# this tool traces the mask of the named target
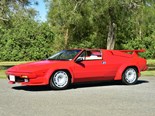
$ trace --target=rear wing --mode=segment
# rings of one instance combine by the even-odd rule
[[[138,55],[139,52],[145,52],[145,50],[118,50],[122,52],[130,53]]]
[[[138,53],[139,52],[145,52],[145,50],[120,50],[118,51],[127,52],[134,52]]]

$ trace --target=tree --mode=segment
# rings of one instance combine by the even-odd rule
[[[25,0],[23,4],[21,0],[19,1],[15,1],[10,3],[9,1],[4,1],[4,3],[8,5],[7,7],[8,11],[3,14],[6,15],[7,20],[2,20],[0,27],[0,60],[3,61],[16,61],[20,60],[24,61],[29,60],[35,60],[47,58],[49,56],[53,53],[52,48],[53,40],[54,35],[51,29],[47,23],[40,23],[33,19],[36,15],[36,11],[30,7],[24,6],[29,4],[30,3],[26,0]]]
[[[155,51],[154,53],[155,45],[155,19],[155,14],[154,9],[155,11],[155,5],[153,0],[146,0],[148,1],[144,1],[139,7],[139,11],[134,14],[132,18],[133,21],[135,21],[132,26],[133,27],[134,27],[132,31],[134,35],[131,40],[129,40],[123,45],[125,49],[144,49],[147,51],[141,55],[147,58],[155,58]]]
[[[126,41],[136,36],[138,36],[134,33],[135,35],[132,34],[133,29],[136,18],[131,18],[140,12],[141,8],[142,5],[143,7],[143,2],[140,0],[132,0],[134,1],[128,0],[110,0],[112,1],[106,0],[64,0],[66,1],[60,0],[55,0],[50,2],[50,7],[48,15],[48,21],[55,31],[57,37],[61,38],[61,42],[59,43],[65,44],[64,48],[66,48],[66,46],[77,47],[92,47],[90,48],[97,47],[110,49],[114,49],[114,48],[116,44],[116,48],[120,48]],[[132,19],[132,21],[129,20]]]

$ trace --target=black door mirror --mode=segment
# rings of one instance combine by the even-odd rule
[[[80,62],[84,60],[84,58],[82,57],[78,57],[76,60],[76,62]]]

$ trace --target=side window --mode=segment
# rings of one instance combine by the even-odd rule
[[[101,50],[87,50],[83,52],[79,57],[80,58],[82,58],[84,60],[101,60],[102,59],[102,55]]]
[[[89,60],[98,60],[102,59],[102,54],[100,50],[87,50],[86,53],[86,58],[84,59]]]

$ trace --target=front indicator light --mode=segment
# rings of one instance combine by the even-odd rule
[[[22,75],[21,78],[28,78],[28,76],[24,75]]]

